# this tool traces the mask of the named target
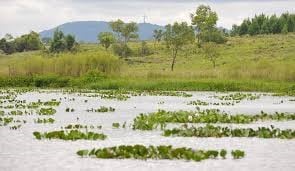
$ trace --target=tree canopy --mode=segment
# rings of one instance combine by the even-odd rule
[[[295,32],[295,14],[284,13],[280,16],[273,15],[271,16],[267,16],[264,14],[256,15],[251,19],[245,19],[239,26],[237,25],[233,25],[231,33],[231,35],[244,35],[248,34],[250,35],[267,34],[275,34],[282,33]]]
[[[173,71],[177,54],[180,49],[185,45],[194,41],[194,32],[192,27],[190,26],[185,22],[179,23],[175,22],[173,25],[169,24],[165,26],[164,40],[165,40],[168,49],[169,48],[172,52],[172,59],[171,70]]]

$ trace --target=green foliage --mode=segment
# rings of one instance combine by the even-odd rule
[[[55,131],[42,133],[38,132],[37,131],[33,133],[36,139],[40,140],[41,139],[58,139],[67,140],[71,140],[73,141],[82,139],[87,140],[102,140],[106,139],[107,136],[106,135],[92,132],[88,132],[84,133],[78,130],[74,130],[66,131],[62,130],[60,131]]]
[[[0,40],[0,50],[7,54],[11,54],[17,52],[31,51],[36,50],[40,50],[43,46],[38,33],[32,31],[28,34],[25,34],[21,36],[14,39],[13,38],[11,35],[6,36]]]
[[[87,109],[87,112],[103,112],[101,113],[110,112],[114,112],[115,110],[115,108],[102,106],[101,107],[97,109],[92,109],[94,108],[90,109]]]
[[[41,123],[45,124],[48,123],[50,123],[51,124],[55,122],[56,121],[52,118],[47,118],[49,119],[44,118],[42,119],[38,118],[38,119],[33,122],[40,124]]]
[[[168,50],[169,48],[172,52],[172,58],[171,71],[173,71],[175,63],[176,58],[179,50],[185,45],[193,42],[194,40],[194,32],[192,27],[190,26],[185,22],[179,23],[176,22],[172,25],[169,24],[165,26],[164,40],[165,40]]]
[[[76,154],[82,157],[93,157],[107,159],[130,159],[128,158],[145,160],[148,159],[167,159],[172,160],[176,159],[181,160],[181,159],[194,161],[198,162],[202,160],[211,159],[216,159],[220,156],[225,159],[226,152],[224,149],[220,152],[217,150],[196,150],[189,148],[182,147],[178,148],[174,148],[171,146],[163,146],[165,145],[157,146],[148,146],[148,147],[141,145],[132,145],[134,146],[126,145],[119,145],[121,146],[107,147],[99,149],[83,150],[79,150]],[[244,151],[238,150],[232,150],[235,152],[231,154],[235,157],[237,156],[240,158],[244,157]],[[222,151],[222,156],[221,154]]]
[[[118,123],[112,123],[112,127],[115,128],[119,128],[120,126],[120,124]]]
[[[112,46],[112,47],[115,54],[121,57],[126,57],[131,55],[132,53],[132,51],[130,47],[126,44],[121,43],[117,43]]]
[[[115,38],[113,34],[114,33],[108,32],[101,32],[98,36],[99,43],[107,50],[114,42],[115,44]]]
[[[263,112],[260,114],[253,115],[239,114],[231,115],[226,113],[222,113],[218,110],[214,109],[209,109],[202,111],[172,111],[158,110],[157,112],[146,114],[141,114],[137,116],[134,120],[133,125],[133,129],[146,130],[151,130],[156,129],[159,125],[163,129],[167,123],[234,123],[245,124],[254,122],[258,121],[275,120],[279,121],[288,120],[295,120],[295,114],[282,113],[268,114]]]
[[[220,54],[217,48],[219,47],[215,44],[217,43],[211,42],[209,42],[204,44],[203,43],[202,48],[203,50],[206,58],[210,61],[212,62],[213,66],[214,69],[216,66],[216,61],[220,56]]]
[[[245,152],[240,150],[232,150],[231,155],[232,153],[233,158],[236,159],[244,158],[245,154]]]
[[[8,64],[11,68],[10,75],[16,76],[21,75],[30,75],[28,76],[37,75],[42,75],[35,77],[36,86],[41,87],[53,81],[57,82],[61,85],[69,83],[67,77],[60,78],[61,75],[68,76],[80,76],[86,74],[90,72],[100,72],[104,74],[116,73],[116,72],[120,71],[121,62],[118,58],[111,54],[104,51],[99,51],[95,53],[91,52],[78,52],[74,54],[70,53],[60,53],[55,55],[55,57],[51,57],[40,55],[36,55],[28,56],[24,58],[15,58],[8,62]]]
[[[218,18],[217,13],[211,10],[210,6],[203,5],[199,5],[194,14],[191,14],[191,19],[192,23],[196,28],[198,43],[200,43],[200,40],[207,42],[210,41],[222,41],[218,39],[222,38],[223,41],[223,39],[220,32],[216,29],[216,25]]]
[[[290,129],[282,130],[278,128],[271,126],[271,128],[264,127],[260,127],[256,130],[251,128],[235,128],[216,126],[210,125],[208,124],[204,127],[196,127],[192,126],[188,128],[186,125],[181,128],[177,128],[164,130],[164,136],[173,136],[194,137],[214,137],[218,138],[223,137],[247,137],[268,138],[273,138],[290,139],[294,139],[295,137],[295,131]]]
[[[284,13],[279,17],[275,16],[277,15],[267,16],[263,14],[257,15],[253,18],[251,20],[249,19],[244,20],[240,26],[234,25],[232,29],[231,35],[242,35],[249,34],[253,36],[253,35],[262,34],[275,34],[282,33],[286,34],[289,32],[295,32],[295,14]]]
[[[56,29],[54,33],[52,41],[51,40],[49,51],[54,53],[58,53],[66,51],[74,51],[77,45],[77,43],[74,36],[72,35],[64,35],[64,33],[58,29]]]
[[[138,33],[137,35],[138,29],[138,28],[137,24],[133,22],[129,23],[125,23],[121,20],[117,19],[119,20],[110,22],[110,25],[114,33],[115,32],[117,35],[117,42],[116,46],[113,47],[115,53],[122,57],[126,57],[130,55],[131,54],[131,50],[128,46],[127,44],[130,40],[138,38]]]
[[[159,43],[162,39],[164,34],[164,31],[160,29],[157,29],[153,31],[153,37],[155,41]]]
[[[39,115],[54,115],[56,112],[56,110],[50,107],[51,108],[41,108],[38,112]]]

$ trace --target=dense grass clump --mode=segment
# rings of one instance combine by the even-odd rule
[[[71,140],[73,141],[82,139],[89,140],[102,140],[106,139],[107,136],[103,134],[91,132],[88,132],[84,133],[78,130],[74,130],[66,131],[62,130],[60,131],[55,131],[42,133],[38,132],[37,131],[33,133],[36,139],[58,139],[67,140]]]
[[[254,122],[258,121],[273,120],[279,121],[286,120],[295,120],[295,114],[281,113],[269,114],[262,112],[259,114],[253,115],[239,114],[231,115],[220,111],[215,109],[209,109],[202,111],[171,111],[159,110],[156,112],[148,114],[141,114],[137,116],[134,120],[133,125],[133,129],[146,130],[150,130],[155,129],[159,126],[163,129],[167,123],[234,123],[245,124]]]
[[[77,155],[84,157],[88,157],[86,156],[107,159],[139,159],[143,160],[150,159],[163,159],[176,160],[174,159],[183,160],[189,160],[198,162],[199,161],[209,159],[216,159],[220,156],[224,159],[227,153],[224,149],[220,151],[216,150],[196,150],[189,148],[181,147],[183,148],[174,148],[171,146],[163,146],[165,145],[157,146],[148,146],[148,147],[141,145],[123,145],[119,146],[109,147],[99,149],[85,150],[81,150],[77,151]],[[235,159],[245,157],[239,154],[245,152],[234,150],[232,154]]]
[[[113,55],[103,51],[99,51],[95,53],[93,52],[64,53],[57,54],[53,56],[41,54],[31,54],[23,58],[13,58],[7,61],[7,65],[9,66],[9,75],[14,76],[21,76],[38,75],[55,74],[61,76],[80,76],[89,73],[93,71],[104,73],[108,73],[117,72],[120,70],[120,61]],[[36,81],[41,83],[38,84],[43,84],[41,79]]]

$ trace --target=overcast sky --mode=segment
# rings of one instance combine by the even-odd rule
[[[185,21],[189,22],[190,19],[189,14],[193,12],[199,4],[205,4],[210,5],[212,9],[218,13],[219,18],[218,25],[227,28],[231,28],[232,24],[239,24],[245,18],[253,16],[260,13],[271,14],[280,14],[287,11],[291,13],[295,13],[295,0],[210,0],[212,1],[206,0],[0,0],[0,37],[4,36],[7,33],[12,33],[14,36],[29,32],[30,30],[39,31],[57,26],[66,22],[75,21],[85,21],[94,20],[107,21],[114,20],[119,18],[125,21],[143,22],[143,15],[147,16],[147,22],[163,25],[177,21]]]

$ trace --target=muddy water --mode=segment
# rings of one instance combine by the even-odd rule
[[[248,138],[225,138],[165,137],[161,136],[161,131],[133,131],[131,128],[132,120],[140,113],[145,113],[157,111],[159,109],[172,110],[195,110],[195,106],[187,105],[189,101],[198,99],[203,101],[212,102],[221,102],[213,95],[224,95],[224,93],[204,92],[188,92],[193,94],[193,97],[144,96],[132,97],[126,101],[121,101],[106,99],[102,99],[98,97],[87,97],[83,95],[58,92],[44,91],[46,92],[30,92],[17,96],[18,100],[37,101],[40,99],[46,101],[53,99],[61,100],[61,105],[56,107],[57,113],[52,117],[57,121],[53,124],[36,124],[32,121],[40,116],[35,115],[25,116],[15,116],[15,118],[24,119],[28,121],[18,130],[11,130],[7,127],[0,127],[0,170],[117,170],[163,170],[227,170],[295,170],[295,140],[268,139]],[[121,145],[125,144],[164,145],[172,145],[175,147],[189,147],[197,149],[227,149],[228,151],[234,149],[243,149],[246,153],[246,157],[239,160],[227,159],[207,160],[200,162],[177,160],[149,160],[145,161],[137,160],[116,160],[88,158],[80,158],[74,153],[80,149],[85,149]],[[238,113],[257,114],[262,110],[269,113],[280,112],[295,112],[295,101],[288,101],[295,98],[289,97],[274,97],[270,95],[262,95],[259,99],[250,101],[244,100],[232,106],[201,106],[201,109],[210,108],[216,108],[232,114]],[[78,123],[84,125],[103,125],[101,130],[96,129],[90,130],[96,132],[102,132],[109,137],[103,141],[92,141],[82,140],[76,141],[50,140],[37,140],[33,137],[32,132],[37,131],[45,131],[60,130],[62,126]],[[295,121],[289,121],[287,122],[262,122],[244,125],[230,125],[234,127],[253,127],[273,125],[280,128],[288,128],[295,129]],[[110,106],[115,108],[116,112],[106,113],[92,113],[86,112],[87,109],[94,108],[98,108],[101,106]],[[115,122],[127,123],[127,128],[114,129],[111,124]],[[74,112],[65,112],[66,107],[75,108]],[[87,104],[84,100],[88,100]]]

